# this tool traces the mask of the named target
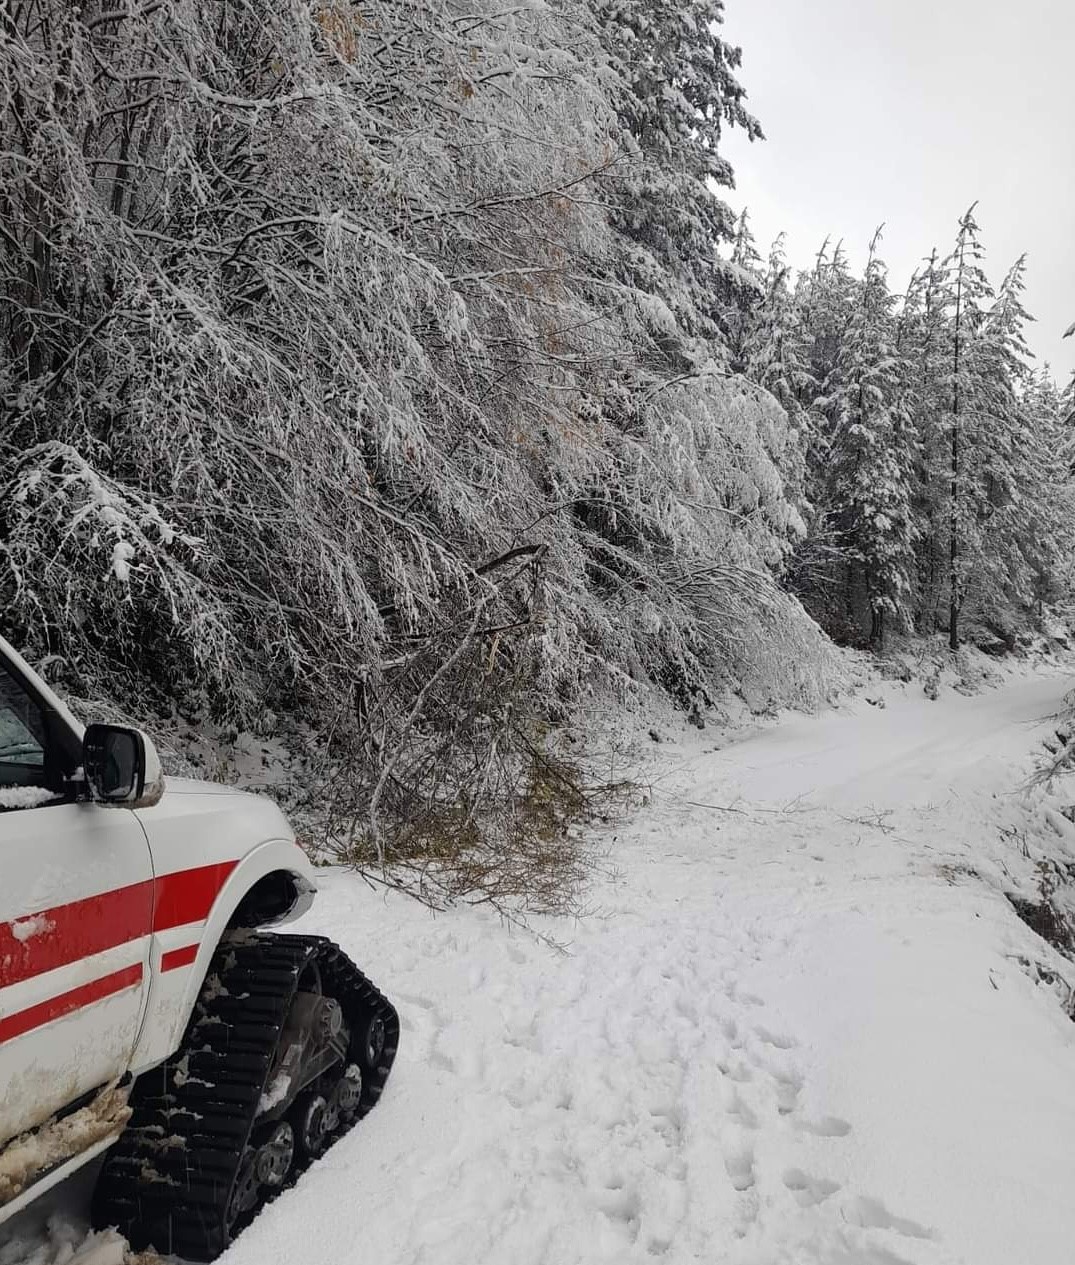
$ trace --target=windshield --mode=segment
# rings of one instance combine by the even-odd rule
[[[48,725],[42,707],[0,659],[0,808],[31,807],[50,798],[54,789],[48,757],[49,749]]]

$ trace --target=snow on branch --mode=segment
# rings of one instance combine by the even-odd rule
[[[685,704],[752,679],[760,697],[807,700],[825,689],[826,656],[813,624],[775,583],[799,521],[784,486],[790,444],[784,410],[728,367],[710,288],[735,279],[712,253],[727,210],[699,199],[714,162],[699,149],[690,181],[639,147],[601,14],[588,4],[498,6],[479,0],[374,0],[364,5],[245,0],[224,5],[28,0],[0,27],[0,167],[4,174],[0,307],[0,600],[5,630],[40,656],[59,656],[91,697],[112,691],[122,706],[187,704],[242,726],[284,714],[316,736],[333,830],[388,867],[409,853],[416,820],[467,841],[490,811],[505,839],[520,840],[511,789],[529,786],[538,818],[549,772],[537,738],[551,713],[595,694],[630,702],[657,688]],[[672,266],[681,196],[691,243],[708,242],[689,268]],[[475,882],[496,870],[471,850]]]

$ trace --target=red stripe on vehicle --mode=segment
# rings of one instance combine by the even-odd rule
[[[0,987],[11,985],[105,951],[147,934],[151,925],[154,883],[149,880],[37,912],[31,916],[0,925]]]
[[[165,972],[190,965],[196,958],[200,945],[197,943],[172,950],[163,954],[161,960],[161,971]]]
[[[230,861],[164,875],[156,880],[153,926],[155,932],[203,920],[207,917],[223,885],[238,863]]]
[[[0,1019],[0,1044],[87,1006],[119,993],[140,983],[143,973],[142,965],[138,963],[117,971],[24,1010]]]
[[[44,910],[0,925],[0,989],[121,945],[150,933],[204,920],[237,862],[226,862],[173,873]]]

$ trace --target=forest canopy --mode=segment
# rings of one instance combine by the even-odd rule
[[[1010,639],[1067,593],[1071,522],[1070,399],[1027,364],[1020,260],[994,294],[986,277],[973,213],[900,293],[891,289],[877,241],[861,278],[832,244],[797,278],[775,246],[766,261],[720,194],[734,182],[719,143],[730,126],[762,139],[738,78],[740,53],[720,38],[721,0],[585,0],[500,6],[471,0],[143,2],[28,0],[0,14],[0,606],[3,630],[72,693],[166,716],[177,710],[264,732],[285,716],[320,754],[334,833],[361,863],[417,865],[450,849],[473,858],[459,891],[499,883],[525,809],[545,846],[562,825],[545,807],[569,772],[549,762],[547,734],[583,702],[631,706],[657,692],[688,711],[737,690],[756,704],[812,705],[832,687],[829,639],[880,647],[889,633],[985,626]]]

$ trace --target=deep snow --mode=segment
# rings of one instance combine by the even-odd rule
[[[972,698],[946,691],[933,703],[915,686],[886,685],[831,715],[786,718],[732,742],[691,730],[662,747],[650,803],[609,846],[615,873],[594,885],[592,914],[568,926],[549,920],[536,928],[566,943],[564,953],[478,909],[433,915],[400,897],[374,893],[349,873],[330,871],[302,929],[332,934],[399,1004],[404,1030],[399,1061],[379,1108],[261,1216],[223,1259],[227,1265],[325,1265],[371,1259],[383,1265],[546,1265],[719,1262],[723,1265],[1068,1265],[1075,1256],[1075,1029],[1060,1000],[1075,971],[1017,920],[1003,892],[1032,893],[1037,855],[1072,856],[1075,831],[1047,797],[1019,789],[1070,681],[1057,675],[1029,677]]]

